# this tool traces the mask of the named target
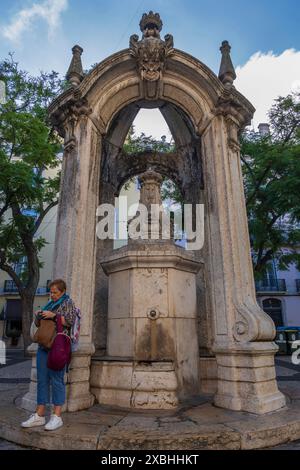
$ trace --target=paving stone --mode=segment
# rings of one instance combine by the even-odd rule
[[[4,412],[3,408],[0,408],[0,436],[5,439],[13,441],[20,445],[52,450],[53,449],[61,450],[92,449],[96,449],[99,433],[107,428],[100,425],[86,424],[78,422],[70,424],[69,417],[64,417],[65,425],[57,430],[49,432],[45,431],[44,426],[26,429],[21,428],[20,424],[29,414],[12,406],[6,407]]]
[[[183,415],[195,422],[201,424],[209,423],[213,424],[220,423],[235,421],[240,419],[244,416],[249,416],[249,413],[243,412],[237,412],[223,409],[215,406],[211,403],[202,406],[193,408],[184,412]]]
[[[267,450],[300,450],[300,441],[296,441],[294,442],[289,442],[285,444],[270,448]]]
[[[133,431],[137,430],[141,431],[144,430],[148,431],[155,430],[159,428],[159,425],[156,417],[154,416],[155,417],[148,416],[150,417],[135,416],[130,415],[126,417],[125,417],[117,424],[116,429],[122,431],[125,429],[130,429]]]
[[[1,439],[0,440],[0,451],[9,450],[30,450],[30,448],[28,448],[16,445],[17,444]]]
[[[242,420],[228,423],[228,427],[240,433],[241,437],[241,449],[255,449],[274,446],[288,441],[293,439],[295,440],[300,438],[300,409],[287,409],[279,412],[257,417],[254,420],[253,417],[245,418]]]
[[[194,432],[183,432],[182,426],[177,432],[168,433],[166,429],[144,433],[127,429],[122,432],[114,428],[99,439],[98,450],[108,449],[115,450],[138,450],[142,449],[171,450],[179,450],[209,449],[214,450],[227,449],[236,450],[240,448],[240,437],[238,433],[232,431],[222,425],[201,426],[193,428]]]

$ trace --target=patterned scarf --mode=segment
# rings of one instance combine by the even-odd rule
[[[61,304],[66,300],[69,299],[69,295],[65,293],[56,301],[51,300],[43,307],[42,308],[43,311],[48,310],[48,311],[52,311],[54,310]]]

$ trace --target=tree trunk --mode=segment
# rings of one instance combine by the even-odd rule
[[[32,343],[30,336],[30,329],[33,317],[34,294],[29,293],[24,291],[21,297],[22,313],[22,332],[24,344],[24,355],[29,357],[29,353],[27,351],[28,346]]]

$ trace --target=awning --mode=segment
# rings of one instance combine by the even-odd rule
[[[4,320],[21,320],[22,318],[22,313],[21,300],[19,299],[7,299],[6,304],[4,308]]]

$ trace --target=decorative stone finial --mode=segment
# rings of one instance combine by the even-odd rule
[[[84,74],[81,59],[81,55],[83,51],[83,50],[79,45],[75,45],[72,49],[73,57],[67,73],[65,78],[69,81],[72,86],[78,86],[84,77]]]
[[[151,210],[151,204],[157,204],[161,205],[162,201],[160,193],[160,187],[163,180],[162,176],[151,168],[149,168],[146,172],[142,173],[139,177],[141,184],[141,189],[140,202],[146,206],[149,211]]]
[[[162,202],[160,190],[163,180],[162,176],[151,168],[148,168],[145,172],[139,175],[139,180],[141,184],[140,197],[140,204],[137,213],[128,223],[129,244],[142,242],[143,244],[150,239],[157,240],[162,239],[162,214],[158,211],[162,206]],[[136,226],[137,222],[140,224],[140,237],[132,239],[130,233],[130,226]],[[139,212],[143,213],[141,206],[146,207],[147,211],[147,216],[141,220],[139,218]],[[172,233],[172,226],[171,231]]]
[[[162,29],[163,24],[159,14],[158,13],[154,13],[151,10],[148,14],[144,13],[140,22],[140,28],[142,33],[146,33],[144,32],[148,29],[154,30],[152,29],[156,29],[159,33]]]
[[[234,80],[236,79],[236,75],[234,67],[232,63],[231,57],[230,55],[231,47],[228,42],[229,41],[223,41],[220,50],[222,54],[222,58],[221,63],[219,74],[219,78],[224,85],[229,88],[233,85]]]

